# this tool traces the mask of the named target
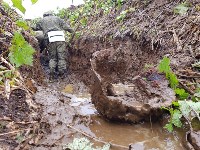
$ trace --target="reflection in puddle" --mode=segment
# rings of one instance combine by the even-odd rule
[[[181,133],[174,132],[175,135],[173,135],[164,131],[162,127],[157,123],[153,123],[152,128],[151,127],[150,123],[136,124],[132,125],[123,123],[113,123],[103,120],[101,117],[95,116],[92,117],[93,122],[90,126],[90,130],[94,133],[96,137],[100,138],[105,141],[120,145],[127,146],[132,143],[132,148],[136,150],[145,150],[149,149],[156,150],[183,150],[184,148],[181,143],[182,137]]]
[[[97,114],[96,108],[95,110],[93,103],[92,105],[91,100],[91,99],[89,94],[75,94],[77,95],[68,94],[64,93],[65,96],[70,97],[70,106],[77,107],[80,109],[77,109],[78,113],[81,115],[85,116],[90,115]]]

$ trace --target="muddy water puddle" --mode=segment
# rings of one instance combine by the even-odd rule
[[[79,134],[78,137],[85,136],[80,133],[85,133],[85,134],[105,142],[110,142],[114,144],[123,146],[127,147],[132,143],[132,149],[139,150],[145,150],[149,149],[156,150],[182,150],[184,149],[181,143],[183,136],[182,132],[173,132],[173,134],[167,133],[159,123],[154,123],[128,124],[124,123],[112,122],[106,120],[99,115],[91,102],[90,93],[89,95],[83,87],[78,89],[76,85],[70,84],[66,84],[62,83],[62,86],[57,85],[55,86],[49,85],[49,88],[41,88],[39,92],[36,97],[37,102],[42,103],[44,110],[43,115],[45,119],[49,122],[52,128],[52,132],[46,135],[41,142],[44,144],[58,143],[59,146],[55,149],[62,149],[62,145],[66,144]],[[114,85],[117,94],[123,94],[125,91],[130,90],[130,86],[118,84]],[[111,147],[111,150],[120,150],[124,148],[116,147]],[[94,140],[95,145],[101,145],[101,142],[97,142]],[[70,129],[67,127],[69,124],[74,128]],[[80,132],[73,130],[76,129],[80,131]],[[83,89],[80,93],[79,89]]]
[[[172,134],[165,132],[159,123],[155,123],[151,124],[149,123],[135,124],[134,125],[122,123],[112,123],[108,121],[106,121],[100,117],[96,116],[92,117],[93,122],[89,127],[92,133],[94,133],[96,137],[101,138],[101,140],[124,146],[132,145],[132,149],[139,150],[150,150],[148,149],[157,150],[182,150],[184,149],[181,143],[182,137],[181,133],[175,132]]]

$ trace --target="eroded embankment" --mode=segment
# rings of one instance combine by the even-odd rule
[[[166,106],[165,103],[167,97],[171,97],[171,100],[167,100],[169,106],[171,101],[175,99],[174,94],[169,94],[168,84],[165,84],[163,88],[160,82],[165,82],[165,79],[159,79],[155,73],[151,72],[151,68],[145,72],[152,78],[149,82],[144,81],[142,78],[148,78],[148,76],[143,76],[145,69],[145,65],[156,67],[161,59],[165,56],[169,57],[171,61],[171,66],[174,72],[179,73],[179,71],[191,68],[191,64],[198,60],[199,49],[199,43],[197,42],[199,38],[199,29],[197,25],[199,23],[198,10],[196,7],[200,4],[196,1],[191,1],[191,6],[188,5],[188,11],[184,16],[174,12],[175,7],[180,4],[179,1],[162,1],[164,0],[143,2],[142,1],[125,1],[122,7],[113,9],[108,14],[100,15],[88,23],[87,27],[82,30],[82,34],[78,40],[75,40],[73,49],[69,49],[70,57],[70,70],[80,72],[79,77],[84,83],[90,87],[90,91],[92,94],[92,99],[98,111],[109,118],[113,118],[122,112],[123,116],[128,116],[131,108],[124,109],[124,103],[119,100],[120,95],[115,95],[115,91],[112,90],[112,84],[121,82],[138,87],[133,90],[127,99],[135,99],[136,101],[142,97],[142,104],[146,105],[147,104],[152,106],[156,103],[160,102],[159,107]],[[107,99],[112,105],[108,105],[113,109],[120,108],[122,109],[114,115],[114,112],[110,111],[111,114],[105,111],[107,103],[99,102],[98,99]],[[116,17],[119,16],[122,11],[127,11],[126,15],[121,21],[117,21]],[[134,81],[137,74],[141,77],[139,82]],[[157,90],[168,94],[164,99],[162,92],[158,93],[154,92]],[[154,91],[149,92],[148,88],[150,89],[154,89]],[[151,85],[154,81],[159,83]],[[109,96],[114,96],[114,101]],[[160,99],[153,102],[152,99]],[[136,110],[134,109],[132,113],[134,114]],[[96,86],[98,82],[99,86]]]
[[[175,73],[179,75],[180,83],[190,94],[194,94],[195,87],[188,84],[190,82],[194,82],[189,79],[185,80],[183,73],[196,71],[190,65],[198,61],[199,55],[199,35],[200,31],[198,25],[200,20],[198,15],[200,11],[196,8],[200,5],[198,1],[190,1],[190,5],[187,5],[188,9],[184,15],[174,12],[175,8],[180,4],[180,1],[170,1],[156,0],[147,2],[130,0],[125,2],[120,9],[112,9],[108,14],[100,15],[92,21],[83,29],[83,33],[78,40],[75,41],[74,48],[69,50],[70,54],[70,70],[81,71],[79,77],[85,84],[89,86],[92,97],[92,101],[100,114],[110,119],[116,120],[136,122],[150,117],[157,118],[160,114],[160,106],[170,106],[171,101],[175,99],[173,91],[169,89],[166,79],[161,79],[160,74],[151,70],[156,67],[161,59],[165,56],[169,57],[171,61],[171,67]],[[134,90],[126,92],[124,95],[117,95],[111,84],[120,82],[131,85]],[[121,12],[126,10],[128,12],[123,20],[119,22],[115,19]],[[145,72],[145,65],[151,65],[150,69]],[[197,79],[193,79],[197,83],[200,81]],[[135,79],[136,75],[140,77]],[[147,72],[148,76],[144,76]]]

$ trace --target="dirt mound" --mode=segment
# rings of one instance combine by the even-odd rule
[[[154,120],[163,114],[161,107],[166,107],[170,106],[175,97],[173,90],[168,87],[168,82],[163,75],[161,75],[157,74],[152,74],[146,77],[147,78],[153,77],[155,79],[148,80],[144,80],[144,77],[137,76],[136,78],[132,80],[132,85],[125,85],[129,87],[121,94],[115,94],[111,96],[108,91],[104,84],[102,84],[101,79],[98,78],[98,74],[96,77],[95,83],[92,87],[92,92],[91,96],[92,98],[92,102],[95,106],[99,113],[107,118],[112,120],[125,121],[137,123],[143,120],[149,121]],[[116,91],[114,90],[110,93],[116,93]],[[101,89],[105,89],[104,91]]]

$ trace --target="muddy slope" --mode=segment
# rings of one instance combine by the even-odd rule
[[[133,1],[130,0],[125,2],[121,9],[112,9],[107,15],[99,16],[95,18],[92,18],[88,25],[84,30],[82,35],[79,39],[75,41],[74,49],[69,50],[71,55],[71,62],[70,68],[73,70],[83,70],[91,68],[89,60],[94,52],[112,48],[117,53],[121,52],[120,56],[130,57],[126,61],[129,65],[123,77],[128,78],[128,77],[138,75],[144,68],[144,64],[157,64],[160,59],[165,55],[167,55],[171,58],[173,69],[182,68],[188,66],[195,61],[194,57],[198,56],[199,52],[199,45],[198,41],[199,37],[199,29],[198,25],[200,20],[198,16],[198,8],[199,2],[194,0],[190,2],[191,4],[187,14],[183,15],[175,14],[173,9],[181,2],[177,1],[166,1],[160,0],[158,1],[154,0],[146,2],[140,1],[139,0]],[[118,22],[116,18],[122,11],[131,9],[133,7],[136,11],[129,11],[123,21]]]

